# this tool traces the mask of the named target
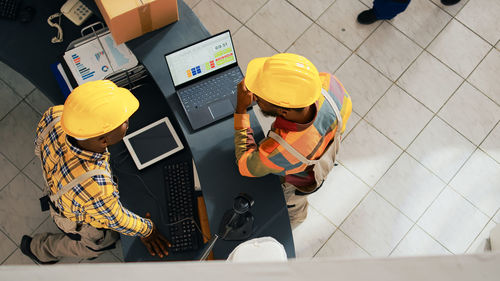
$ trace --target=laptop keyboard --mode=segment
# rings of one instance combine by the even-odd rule
[[[194,84],[179,91],[180,98],[187,112],[197,109],[215,101],[232,95],[236,95],[236,86],[243,78],[243,77],[238,67],[236,67]]]

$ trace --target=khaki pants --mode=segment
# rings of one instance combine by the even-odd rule
[[[114,244],[119,238],[119,234],[111,230],[100,230],[88,225],[78,225],[74,222],[60,215],[51,209],[51,215],[58,227],[65,233],[76,234],[80,235],[81,239],[77,241],[72,239],[63,233],[54,234],[50,233],[41,233],[34,236],[30,246],[32,252],[41,262],[46,262],[58,260],[63,257],[69,257],[92,258],[98,257],[105,250],[114,248]]]
[[[307,196],[301,195],[296,195],[295,193],[296,187],[289,183],[285,182],[281,184],[288,209],[289,216],[290,222],[292,229],[296,227],[306,219],[308,206]]]

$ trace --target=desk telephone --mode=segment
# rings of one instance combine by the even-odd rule
[[[63,41],[63,32],[61,26],[61,15],[64,15],[76,25],[79,26],[87,19],[92,15],[92,11],[79,0],[69,0],[61,7],[60,12],[53,14],[47,19],[47,23],[52,27],[56,28],[58,32],[57,36],[53,37],[51,40],[52,43],[59,43]],[[58,23],[51,22],[58,17]]]
[[[81,1],[77,0],[68,0],[61,8],[60,10],[62,14],[72,21],[75,25],[80,26],[87,18],[91,16],[92,12],[89,8],[84,5]]]

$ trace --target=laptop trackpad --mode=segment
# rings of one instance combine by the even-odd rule
[[[223,117],[228,115],[234,111],[232,104],[229,99],[225,99],[213,103],[208,106],[209,110],[211,114],[214,119],[218,119],[219,117]]]

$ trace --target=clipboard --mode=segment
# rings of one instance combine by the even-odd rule
[[[101,22],[97,22],[82,29],[81,32],[82,37],[71,42],[68,46],[61,61],[51,65],[51,69],[58,83],[65,98],[69,95],[74,88],[86,82],[103,79],[111,80],[120,87],[132,88],[136,86],[137,81],[149,75],[143,64],[140,64],[135,56],[125,44],[116,45],[108,28],[104,26]]]
[[[124,44],[117,45],[114,40],[109,30],[101,22],[97,22],[82,29],[82,38],[76,40],[70,43],[63,57],[66,65],[78,85],[82,84],[89,81],[101,80],[113,73],[132,68],[138,65],[138,60],[128,47]],[[100,25],[101,29],[97,29]]]

